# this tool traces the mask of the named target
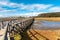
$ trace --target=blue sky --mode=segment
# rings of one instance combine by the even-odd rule
[[[4,17],[15,16],[37,16],[39,14],[49,12],[60,12],[60,0],[0,0],[0,17]]]

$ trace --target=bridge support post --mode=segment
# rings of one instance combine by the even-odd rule
[[[0,21],[0,29],[1,31],[2,27],[1,25],[2,25]]]
[[[4,21],[1,22],[2,29],[4,29]]]

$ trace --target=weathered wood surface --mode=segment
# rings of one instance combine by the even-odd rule
[[[15,22],[13,21],[9,21],[8,26],[8,30],[10,38],[12,37],[13,38],[15,33],[22,33],[26,30],[27,30],[29,26],[34,20],[33,18],[28,18],[30,19],[23,19],[22,21],[18,20],[15,20]]]

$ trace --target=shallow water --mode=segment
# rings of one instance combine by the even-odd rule
[[[60,22],[59,22],[47,21],[42,20],[38,21],[34,21],[34,25],[33,23],[32,28],[37,29],[60,29]]]

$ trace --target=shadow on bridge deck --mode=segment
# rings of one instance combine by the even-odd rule
[[[29,29],[31,29],[32,24],[34,23],[34,20],[29,24],[27,22],[28,26],[26,26],[26,28],[25,28],[20,31],[19,31],[19,33],[17,32],[16,32],[18,35],[21,35],[18,37],[18,39],[16,38],[16,39],[14,39],[14,37],[10,37],[10,40],[33,40],[29,36],[27,32]],[[19,26],[19,25],[16,25],[16,26]],[[21,38],[19,39],[19,38]],[[19,29],[20,30],[20,29]],[[20,36],[21,36],[21,37]]]
[[[22,38],[20,39],[23,40],[32,40],[27,33],[28,32],[23,32],[25,33],[21,33]]]
[[[19,34],[22,36],[21,40],[32,40],[29,36],[27,32],[30,28],[31,30],[31,27],[34,22],[34,20],[30,25],[26,27],[26,29],[22,32]]]

